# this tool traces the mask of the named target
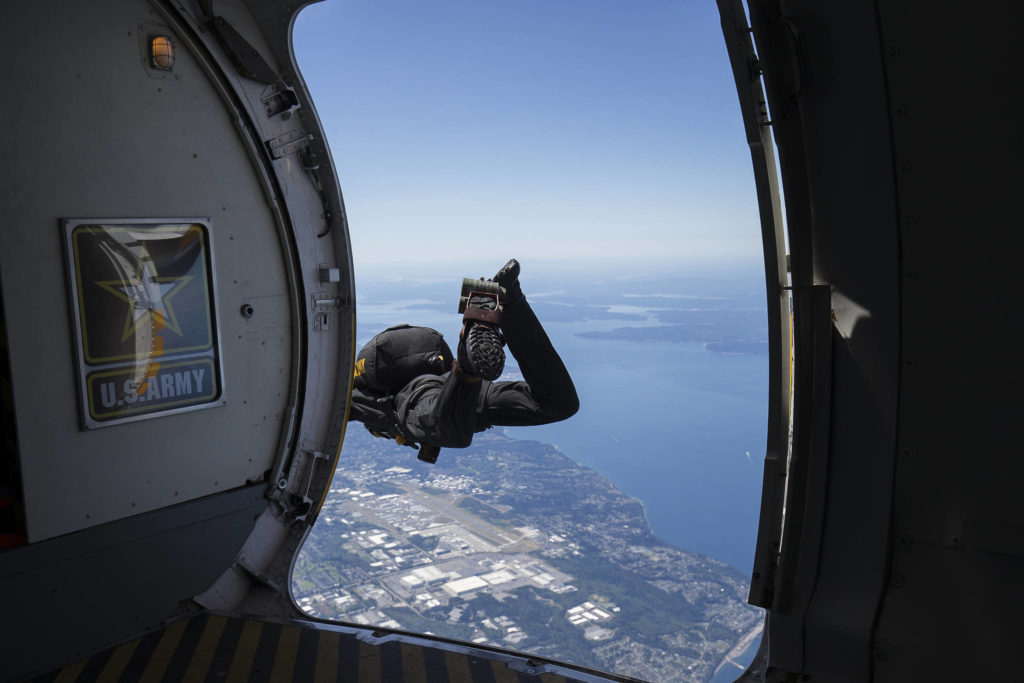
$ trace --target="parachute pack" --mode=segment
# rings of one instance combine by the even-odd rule
[[[439,375],[449,370],[453,359],[452,351],[439,332],[430,328],[405,325],[396,325],[385,330],[374,337],[361,349],[356,358],[355,373],[355,386],[363,391],[380,396],[397,394],[409,381],[420,375],[429,374]]]
[[[362,422],[370,432],[376,436],[395,439],[399,444],[417,447],[406,439],[396,418],[394,408],[394,396],[409,382],[419,376],[427,374],[441,375],[452,367],[453,354],[440,333],[430,328],[402,324],[391,327],[372,338],[360,351],[356,357],[352,411],[354,417]],[[419,446],[418,458],[431,463],[436,461],[440,448],[424,444]]]

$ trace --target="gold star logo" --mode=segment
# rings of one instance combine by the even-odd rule
[[[147,323],[155,330],[168,329],[180,336],[182,335],[171,300],[195,276],[163,277],[158,274],[154,263],[145,246],[139,248],[138,261],[134,274],[117,280],[97,281],[95,284],[127,303],[128,307],[122,334],[121,342],[125,341],[135,334],[140,326]]]

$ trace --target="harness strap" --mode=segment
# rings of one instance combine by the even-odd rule
[[[487,292],[471,291],[466,298],[469,302],[474,297],[485,297],[493,301],[495,306],[495,310],[489,310],[470,306],[467,304],[463,313],[463,320],[477,320],[494,324],[499,326],[501,322],[501,311],[500,300],[497,294]]]

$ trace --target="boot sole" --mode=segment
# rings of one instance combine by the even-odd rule
[[[497,332],[488,324],[474,323],[470,327],[466,336],[466,352],[476,374],[485,380],[492,381],[501,376],[504,368],[505,356],[501,339]]]

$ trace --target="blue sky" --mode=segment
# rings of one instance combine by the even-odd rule
[[[442,262],[481,258],[488,264],[506,259],[664,259],[681,265],[725,262],[760,265],[761,248],[750,160],[715,3],[690,1],[522,0],[507,2],[444,0],[436,2],[329,0],[302,10],[294,30],[295,52],[327,134],[346,201],[356,268],[407,262]]]

